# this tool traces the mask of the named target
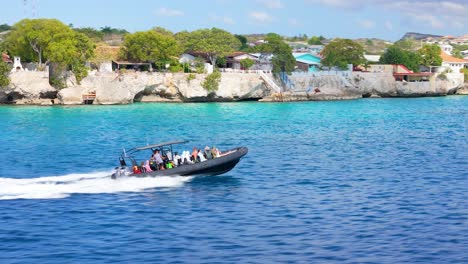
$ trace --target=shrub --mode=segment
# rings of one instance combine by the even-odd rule
[[[194,79],[196,78],[195,74],[191,73],[189,73],[187,77],[187,82],[189,82]]]
[[[10,66],[6,63],[2,61],[0,61],[0,87],[5,87],[9,85],[10,81],[8,75],[11,69]]]
[[[459,71],[464,74],[464,82],[468,83],[468,68],[464,68]]]
[[[218,71],[216,71],[212,73],[208,75],[207,75],[203,83],[202,82],[202,87],[206,89],[208,92],[212,92],[217,91],[219,87],[219,83],[221,80],[221,73]]]
[[[169,67],[169,71],[173,73],[180,72],[184,71],[183,70],[182,66],[180,65],[172,65]]]
[[[441,80],[447,80],[447,76],[445,72],[443,72],[439,74],[437,78]]]

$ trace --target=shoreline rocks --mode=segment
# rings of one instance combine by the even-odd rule
[[[362,98],[443,96],[451,94],[468,94],[468,83],[461,87],[459,79],[440,80],[434,77],[430,81],[422,82],[396,82],[391,73],[374,73],[346,72],[342,74],[317,74],[317,76],[303,75],[293,75],[288,78],[295,84],[288,91],[278,94],[269,89],[257,73],[222,73],[219,89],[213,92],[207,91],[201,86],[207,74],[165,73],[135,72],[118,73],[111,72],[105,73],[92,72],[77,85],[72,76],[66,82],[69,87],[58,90],[50,86],[47,72],[15,72],[10,75],[11,83],[8,87],[0,89],[0,104],[37,105],[78,105],[83,104],[83,95],[95,93],[93,104],[105,105],[120,104],[130,104],[136,102],[172,102],[176,103],[185,102],[221,102],[254,101],[269,102],[286,101],[348,100]]]

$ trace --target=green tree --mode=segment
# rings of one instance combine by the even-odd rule
[[[7,36],[6,43],[7,49],[13,54],[21,57],[26,61],[37,61],[41,66],[44,59],[48,58],[44,56],[44,52],[53,41],[56,36],[66,33],[70,33],[71,29],[61,22],[55,19],[24,19],[13,25],[12,32]]]
[[[243,69],[248,69],[254,65],[255,63],[255,61],[249,58],[245,58],[240,61],[240,63]]]
[[[8,75],[10,71],[10,68],[8,64],[0,60],[0,87],[6,87],[10,82]]]
[[[100,30],[103,33],[107,35],[112,34],[124,35],[129,33],[128,31],[124,29],[120,29],[114,28],[107,26],[103,27],[101,27]]]
[[[7,24],[0,24],[0,32],[2,32],[6,31],[11,30],[12,27]]]
[[[188,50],[191,51],[201,52],[205,54],[209,59],[212,65],[215,65],[217,57],[223,57],[231,53],[236,50],[238,50],[241,45],[240,41],[230,33],[221,29],[215,28],[210,29],[203,29],[194,31],[189,34],[186,45]]]
[[[441,53],[441,48],[437,45],[424,45],[422,48],[417,51],[418,55],[421,57],[420,64],[426,66],[440,66],[442,63],[442,59],[440,55]]]
[[[167,64],[175,61],[181,53],[181,49],[174,37],[157,32],[153,29],[148,31],[138,32],[126,35],[124,39],[122,51],[122,56],[129,61],[148,62],[158,62],[155,64],[162,65]]]
[[[290,74],[294,70],[296,62],[295,58],[292,54],[292,50],[290,46],[281,40],[282,41],[273,41],[268,43],[272,46],[272,50],[273,56],[271,62],[273,66],[272,72],[276,74],[283,72]]]
[[[93,28],[89,27],[84,27],[82,28],[73,28],[74,31],[77,32],[84,34],[94,42],[97,43],[103,41],[104,33]]]
[[[186,52],[188,49],[188,44],[190,33],[191,32],[186,31],[182,31],[175,34],[174,33],[174,37],[179,45],[182,49],[183,52]]]
[[[241,35],[234,35],[241,43],[241,45],[239,49],[240,50],[244,50],[248,48],[247,42],[247,38],[245,36]]]
[[[461,52],[462,51],[457,50],[453,50],[452,52],[452,56],[458,58],[462,59],[464,58]]]
[[[323,59],[322,60],[322,64],[326,66],[334,66],[338,67],[342,69],[346,69],[348,64],[352,64],[356,66],[365,63],[364,52],[365,52],[363,46],[349,39],[335,39],[326,46],[325,47],[322,52]]]
[[[213,92],[218,90],[220,81],[221,81],[221,73],[218,71],[214,71],[214,72],[206,76],[206,77],[203,83],[202,82],[202,87],[204,88],[209,92]]]
[[[290,46],[284,42],[282,37],[275,33],[268,33],[265,37],[266,43],[247,49],[251,52],[272,53],[273,57],[271,62],[273,66],[273,72],[277,74],[278,73],[283,72],[290,73],[294,71],[296,60],[292,54],[292,50]]]
[[[45,49],[44,54],[50,61],[57,64],[64,69],[69,69],[73,72],[78,83],[87,76],[88,69],[85,67],[85,63],[94,56],[94,52],[95,46],[89,38],[84,34],[72,31],[69,32],[58,34],[54,37],[54,41]]]
[[[404,50],[397,45],[391,45],[380,58],[380,63],[387,64],[400,64],[404,65],[409,69],[415,72],[418,72],[421,59],[419,54],[415,52],[411,51]]]
[[[311,45],[323,45],[321,41],[321,38],[316,36],[312,36],[308,41],[308,44]]]
[[[162,27],[157,26],[159,27],[155,27],[151,30],[153,30],[157,32],[162,34],[163,35],[172,36],[174,35],[173,32],[170,31]]]

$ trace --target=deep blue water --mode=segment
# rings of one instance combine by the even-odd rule
[[[0,106],[0,161],[0,263],[363,263],[468,263],[468,97],[452,97],[409,99],[367,99],[352,101],[295,103],[159,104],[138,104],[123,106],[42,107]],[[123,147],[129,148],[174,139],[187,139],[192,141],[178,150],[215,145],[222,150],[246,145],[250,152],[232,171],[222,176],[194,178],[125,179],[111,180],[109,176]]]

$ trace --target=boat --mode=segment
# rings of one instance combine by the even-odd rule
[[[183,160],[179,159],[175,161],[171,158],[175,156],[173,150],[173,146],[190,142],[185,140],[179,140],[143,146],[134,148],[128,151],[124,150],[119,159],[120,166],[116,167],[112,176],[113,179],[126,176],[131,177],[147,177],[170,176],[187,176],[204,175],[206,176],[223,174],[233,169],[243,156],[244,157],[248,152],[248,147],[238,147],[223,152],[219,152],[215,155],[202,161]],[[147,166],[143,166],[137,160],[140,157],[149,157],[158,150],[162,156],[169,157],[164,161],[167,167],[163,165],[164,169],[154,168],[151,170],[146,170]],[[131,163],[131,166],[126,165]],[[146,153],[142,154],[145,150]]]

